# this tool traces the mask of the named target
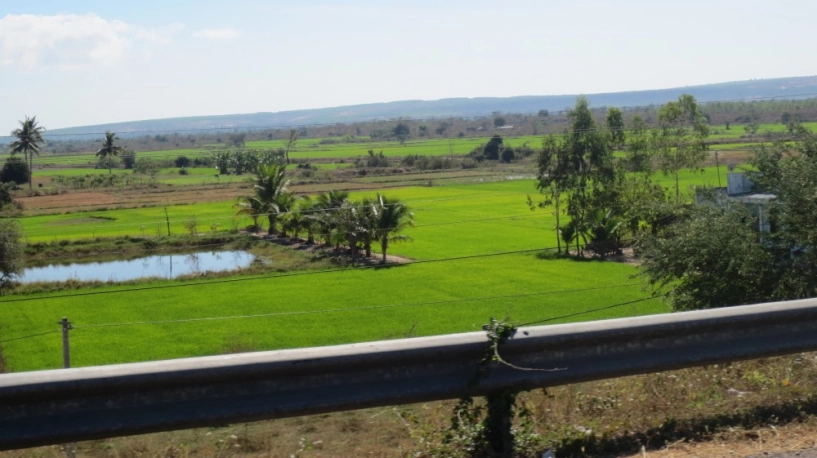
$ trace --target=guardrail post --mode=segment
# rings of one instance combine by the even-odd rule
[[[486,439],[496,457],[509,458],[513,456],[514,448],[514,437],[511,430],[512,424],[513,410],[516,398],[516,393],[507,391],[501,393],[486,396],[487,409],[487,413],[485,421],[485,433]]]
[[[71,367],[70,360],[69,331],[73,328],[67,317],[63,317],[59,323],[62,327],[63,360],[63,367],[67,369]],[[67,458],[75,458],[75,454],[76,444],[72,442],[72,443],[63,444],[61,448]]]
[[[63,361],[63,368],[71,368],[70,359],[69,332],[72,328],[71,324],[67,317],[63,317],[59,323],[62,327]]]

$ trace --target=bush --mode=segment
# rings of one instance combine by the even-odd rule
[[[29,171],[28,166],[22,158],[14,156],[7,159],[7,160],[0,172],[0,182],[7,183],[16,183],[17,185],[28,183]]]
[[[507,163],[509,163],[515,159],[515,153],[513,148],[510,147],[504,148],[501,153],[501,161]]]
[[[23,235],[21,226],[17,220],[11,219],[0,219],[0,286],[4,286],[16,276],[22,273],[23,267],[23,263],[24,245],[22,241]]]
[[[192,164],[193,162],[193,167],[213,167],[213,161],[211,157],[197,157],[193,159]]]
[[[11,183],[0,183],[0,211],[7,205],[13,203],[12,187],[15,186]]]
[[[160,170],[160,166],[158,162],[150,158],[142,158],[137,160],[133,168],[134,174],[150,175],[148,176],[154,177],[158,174]]]
[[[125,152],[127,153],[122,154],[121,158],[123,165],[124,169],[133,169],[136,161],[136,157],[135,152]]]
[[[182,155],[177,157],[174,161],[174,165],[177,167],[182,168],[189,167],[191,163],[190,159],[185,156]]]
[[[180,174],[178,175],[189,175],[189,171],[185,168],[181,168],[178,173]]]

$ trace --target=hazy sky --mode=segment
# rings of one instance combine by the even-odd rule
[[[25,115],[36,115],[46,129],[152,118],[275,111],[411,99],[608,92],[672,87],[740,80],[817,74],[817,34],[814,30],[817,4],[814,0],[670,1],[657,0],[489,1],[339,1],[317,0],[263,1],[239,0],[224,1],[142,0],[138,2],[46,1],[27,2],[0,0],[0,135],[10,132]]]

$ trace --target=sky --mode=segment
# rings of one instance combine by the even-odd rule
[[[817,38],[813,26],[817,3],[812,0],[673,1],[663,0],[482,1],[297,0],[283,1],[142,0],[138,2],[48,1],[27,2],[0,0],[0,135],[12,131],[25,116],[35,116],[46,129],[147,119],[276,111],[415,99],[430,100],[453,97],[583,94],[678,87],[731,81],[817,74]]]

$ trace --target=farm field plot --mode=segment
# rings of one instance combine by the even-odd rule
[[[415,212],[418,228],[407,231],[416,241],[393,246],[393,253],[426,262],[397,267],[317,273],[307,271],[257,279],[237,277],[240,281],[197,281],[191,286],[124,291],[125,286],[92,289],[90,296],[69,297],[76,292],[57,293],[41,299],[36,296],[11,296],[0,299],[0,317],[3,338],[46,331],[64,314],[78,326],[71,336],[76,366],[220,353],[234,347],[253,349],[285,348],[476,330],[491,317],[507,317],[518,322],[549,318],[594,307],[648,297],[637,281],[630,278],[636,270],[628,264],[540,259],[536,253],[500,254],[508,251],[537,249],[554,245],[552,218],[545,212],[530,213],[524,195],[533,188],[530,179],[497,183],[433,188],[404,188],[388,194],[409,201]],[[50,334],[39,338],[14,341],[3,345],[10,366],[16,371],[58,367],[60,336]],[[163,215],[140,209],[27,218],[27,230],[80,218],[118,215],[116,222],[163,221]],[[581,317],[589,319],[666,311],[658,299]],[[81,329],[85,326],[113,323],[191,319],[272,314],[264,317]],[[181,207],[205,215],[204,209],[229,215],[234,211],[225,202]],[[61,225],[60,230],[82,237],[94,224]],[[177,286],[183,282],[157,282],[146,286]],[[606,286],[614,288],[580,292],[572,290]],[[490,254],[495,256],[458,259],[450,258]]]
[[[554,216],[548,211],[527,209],[526,194],[536,195],[532,179],[521,179],[486,183],[389,189],[384,194],[405,200],[415,213],[416,227],[405,232],[415,241],[391,246],[390,253],[417,261],[406,265],[385,268],[313,270],[213,279],[154,282],[135,286],[121,285],[35,295],[0,297],[1,340],[56,330],[55,322],[67,315],[76,327],[71,336],[74,365],[79,366],[216,354],[224,352],[304,347],[478,330],[491,316],[519,323],[558,318],[552,322],[610,318],[669,311],[666,306],[643,289],[635,267],[625,263],[555,259],[542,256],[543,249],[555,246]],[[107,235],[141,235],[140,228],[146,226],[148,231],[165,230],[164,211],[159,207],[22,218],[30,239],[46,240]],[[57,332],[2,344],[9,366],[16,371],[57,368],[60,364],[60,336]],[[181,220],[195,214],[202,227],[212,221],[223,221],[228,228],[235,212],[230,201],[170,207],[174,232],[182,232]],[[710,167],[703,174],[686,172],[682,177],[682,189],[717,179]],[[641,302],[561,319],[557,317],[636,300]],[[673,185],[672,178],[658,176],[666,187]],[[375,192],[352,193],[353,199]]]

